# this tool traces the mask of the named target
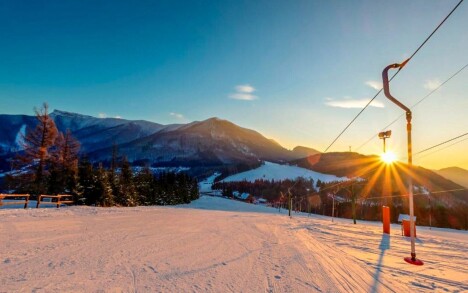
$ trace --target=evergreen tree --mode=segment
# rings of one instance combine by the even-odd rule
[[[85,203],[88,205],[96,205],[98,198],[93,191],[95,184],[94,174],[95,172],[92,165],[86,157],[85,157],[80,160],[78,167],[78,171],[79,185],[82,191],[82,195],[85,199]]]
[[[190,201],[195,200],[199,198],[199,190],[198,181],[196,179],[192,179],[191,182],[189,189],[190,188],[189,194],[190,192]]]
[[[190,203],[190,182],[188,176],[184,173],[180,174],[177,174],[176,181],[176,188],[177,202],[180,203]]]
[[[109,181],[109,177],[107,171],[100,165],[98,169],[95,173],[93,185],[93,197],[97,198],[98,204],[103,207],[109,207],[114,205],[115,203],[114,197],[112,193],[112,189]]]
[[[109,179],[113,193],[115,198],[118,199],[120,198],[120,191],[119,178],[116,171],[119,166],[118,157],[118,148],[114,141],[112,148],[112,154],[109,173]]]
[[[138,196],[134,184],[133,179],[133,175],[132,170],[130,164],[126,158],[124,158],[123,161],[118,183],[119,194],[115,201],[122,206],[136,206],[139,204],[138,200]]]
[[[156,186],[153,174],[147,165],[143,170],[138,173],[134,178],[134,183],[138,196],[138,200],[140,204],[145,205],[156,205]]]

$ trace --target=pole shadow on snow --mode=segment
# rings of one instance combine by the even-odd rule
[[[386,250],[390,249],[390,235],[386,234],[382,234],[382,238],[379,246],[380,252],[378,260],[376,264],[376,269],[373,278],[374,279],[372,287],[370,292],[378,292],[378,287],[380,282],[379,279],[381,271],[381,267],[383,260],[384,255]]]

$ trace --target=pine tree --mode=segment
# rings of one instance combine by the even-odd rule
[[[156,186],[153,174],[148,166],[147,166],[137,174],[134,178],[134,183],[138,196],[138,201],[143,205],[152,205],[156,204],[156,192],[155,188]]]
[[[139,205],[137,193],[134,184],[133,179],[133,175],[132,170],[130,164],[126,158],[124,158],[122,164],[121,173],[120,171],[118,190],[119,188],[119,196],[120,197],[116,198],[118,203],[123,206],[135,206]]]
[[[98,199],[96,195],[93,191],[95,179],[94,180],[95,172],[92,165],[86,157],[85,157],[80,160],[78,167],[78,171],[79,185],[82,191],[82,195],[85,199],[85,203],[88,205],[96,205]]]
[[[192,179],[191,181],[190,188],[190,192],[189,190],[190,196],[190,201],[193,200],[195,200],[199,198],[199,190],[198,181],[196,179]]]
[[[183,174],[178,174],[176,178],[176,194],[178,198],[176,199],[177,203],[190,203],[190,184],[188,176],[186,174],[182,173]]]
[[[109,180],[108,172],[100,165],[94,176],[94,182],[93,191],[94,195],[97,200],[98,204],[103,207],[112,207],[115,203],[114,197],[112,193],[112,189]]]
[[[115,197],[117,202],[118,202],[118,200],[121,196],[120,191],[119,178],[116,171],[119,166],[118,157],[118,149],[117,144],[113,143],[112,150],[112,154],[109,173],[109,179],[114,197]]]

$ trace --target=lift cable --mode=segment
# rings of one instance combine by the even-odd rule
[[[467,132],[463,134],[458,136],[445,141],[430,147],[420,151],[414,154],[415,156],[417,155],[425,152],[447,143],[462,137],[468,135],[468,132]]]
[[[460,189],[455,189],[443,190],[433,191],[426,193],[416,193],[412,195],[424,195],[428,196],[429,195],[433,195],[451,192],[466,191],[468,190],[467,188],[458,188]],[[410,194],[399,194],[401,195],[382,196],[376,197],[360,198],[361,201],[369,200],[374,199],[391,198],[406,197]]]
[[[432,152],[418,157],[419,160],[423,158],[434,154],[438,152],[446,149],[451,147],[455,145],[463,142],[468,140],[468,136],[467,138],[463,139],[452,144],[446,146],[440,149],[438,149]]]

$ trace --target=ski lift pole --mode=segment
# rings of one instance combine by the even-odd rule
[[[403,63],[399,64],[392,64],[388,66],[384,69],[382,73],[383,83],[383,88],[385,96],[391,101],[404,110],[406,114],[407,126],[407,136],[408,166],[411,173],[412,167],[412,136],[411,138],[412,126],[411,122],[412,118],[412,113],[410,109],[395,98],[391,95],[389,87],[388,71],[391,69],[396,69],[397,67],[400,71],[410,59],[406,59]],[[414,212],[413,193],[413,189],[412,174],[410,173],[408,177],[409,200],[410,218],[410,226],[411,248],[411,257],[405,257],[404,260],[410,264],[419,265],[423,265],[422,261],[416,258],[415,243],[415,233]]]
[[[336,195],[332,194],[332,201],[333,199],[332,204],[332,222],[334,222],[334,217],[335,201],[335,196]]]
[[[431,192],[429,192],[428,197],[429,199],[430,211],[429,217],[430,231],[432,227],[432,211],[433,213],[432,207],[431,196]]]

